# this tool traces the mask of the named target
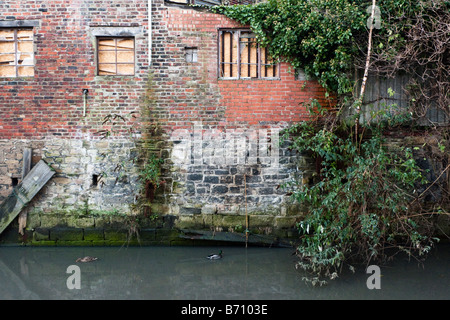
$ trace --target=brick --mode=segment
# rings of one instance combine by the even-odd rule
[[[187,174],[187,179],[191,181],[198,181],[203,179],[203,175],[201,174],[189,174],[188,176]]]
[[[228,192],[228,187],[226,186],[221,185],[217,185],[212,188],[212,194],[223,194]]]
[[[303,103],[314,97],[325,103],[324,91],[315,80],[305,82],[296,80],[287,63],[280,64],[280,78],[276,80],[249,79],[229,80],[218,80],[217,42],[219,28],[244,28],[241,24],[221,15],[203,12],[187,7],[166,6],[162,0],[155,0],[153,10],[153,65],[149,68],[148,52],[147,7],[139,0],[97,0],[94,8],[90,0],[79,0],[76,6],[69,6],[63,1],[56,1],[49,5],[47,0],[23,0],[19,7],[16,0],[0,0],[0,11],[9,24],[19,20],[40,21],[34,26],[35,46],[35,77],[0,79],[0,131],[0,155],[8,161],[0,175],[1,184],[7,186],[10,172],[20,175],[22,142],[33,144],[34,159],[41,158],[49,162],[58,174],[43,191],[34,206],[45,213],[38,215],[42,226],[52,228],[59,222],[85,229],[84,236],[96,243],[123,242],[123,234],[117,239],[111,234],[104,233],[106,241],[102,240],[99,229],[123,226],[124,220],[115,217],[111,212],[129,213],[128,202],[133,204],[136,178],[131,148],[124,141],[129,142],[130,129],[141,130],[139,117],[132,121],[116,121],[113,140],[121,140],[122,144],[100,139],[98,131],[112,129],[110,123],[103,123],[104,117],[113,112],[124,116],[132,112],[140,113],[147,87],[148,73],[152,73],[151,87],[154,91],[151,114],[161,132],[151,150],[171,159],[165,159],[163,175],[166,184],[157,191],[161,202],[170,194],[170,200],[159,214],[192,215],[200,213],[205,204],[214,207],[214,212],[236,212],[244,190],[242,162],[218,166],[222,156],[215,154],[210,157],[217,163],[207,164],[202,159],[178,157],[182,163],[178,166],[172,166],[173,155],[179,155],[166,140],[175,129],[186,129],[186,139],[192,137],[194,123],[201,122],[205,130],[224,132],[237,129],[249,130],[284,126],[307,118]],[[139,30],[135,38],[136,72],[134,76],[104,77],[96,75],[96,53],[93,45],[92,33],[104,27]],[[290,174],[279,175],[271,174],[271,179],[262,179],[264,173],[259,167],[247,170],[247,202],[249,207],[258,206],[263,199],[280,200],[283,196],[275,191],[280,179],[289,179]],[[131,169],[125,172],[126,179],[114,185],[115,174],[103,178],[104,185],[93,186],[93,175],[98,175],[104,170],[115,173],[113,169],[104,164],[128,162]],[[184,47],[198,47],[198,62],[187,64],[184,55]],[[293,161],[280,159],[278,171],[292,172]],[[86,116],[83,117],[83,89],[88,89]],[[73,238],[59,241],[79,241],[79,234],[73,233]],[[1,187],[0,197],[6,196],[10,189]],[[50,241],[58,236],[51,228]],[[53,212],[63,210],[64,214],[52,216]],[[15,149],[19,151],[13,154],[5,153]],[[68,219],[72,214],[80,219]],[[118,9],[127,7],[126,12]]]

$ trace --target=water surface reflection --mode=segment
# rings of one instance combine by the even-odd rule
[[[354,275],[345,274],[325,287],[317,288],[311,287],[302,282],[302,276],[294,267],[295,257],[291,256],[293,250],[284,248],[259,248],[223,247],[224,259],[215,261],[206,260],[207,255],[220,249],[216,247],[133,247],[126,248],[110,247],[73,248],[69,247],[35,248],[25,247],[0,247],[0,299],[188,299],[234,300],[245,299],[253,300],[268,299],[284,300],[315,299],[450,299],[450,293],[450,245],[440,245],[425,263],[424,267],[420,267],[415,263],[400,259],[388,267],[381,267],[382,276],[381,290],[368,290],[366,286],[367,276],[362,268]],[[76,259],[87,255],[98,257],[97,261],[89,263],[77,263],[81,271],[81,289],[67,289],[66,281],[70,274],[66,273],[67,267],[74,264]]]

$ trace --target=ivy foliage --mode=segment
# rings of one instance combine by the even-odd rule
[[[323,284],[326,278],[332,279],[337,277],[344,264],[355,261],[367,264],[386,261],[388,248],[403,251],[417,258],[424,256],[437,239],[432,238],[433,225],[418,205],[420,198],[416,191],[425,181],[423,172],[417,165],[411,149],[389,150],[383,133],[388,129],[411,122],[413,113],[409,110],[395,115],[388,111],[377,115],[378,121],[356,125],[357,121],[345,121],[331,110],[322,107],[314,100],[309,106],[313,113],[310,121],[299,123],[286,130],[285,138],[291,140],[293,149],[316,159],[319,167],[314,184],[304,185],[304,178],[289,184],[294,198],[305,208],[305,219],[298,224],[300,235],[296,253],[300,259],[298,266],[312,274],[304,279],[315,284]],[[221,13],[250,27],[260,44],[268,48],[271,55],[275,60],[288,62],[296,69],[303,69],[307,76],[317,79],[327,91],[337,94],[336,110],[341,110],[349,104],[354,88],[353,74],[356,68],[364,68],[368,44],[368,21],[372,0],[269,0],[255,5],[216,6],[212,8],[213,12]],[[417,65],[438,72],[445,63],[445,53],[439,45],[430,55],[430,43],[414,43],[411,50],[407,45],[420,34],[425,39],[432,34],[434,43],[442,38],[440,26],[445,24],[450,2],[437,0],[377,0],[376,4],[380,10],[381,25],[372,39],[372,49],[373,67],[387,70],[385,74],[393,74],[400,70],[415,73]],[[444,76],[438,87],[446,87],[448,78]],[[439,57],[436,61],[427,59],[431,56]],[[410,61],[412,51],[416,60]]]
[[[427,181],[413,157],[413,149],[403,148],[394,151],[388,149],[386,141],[382,133],[387,123],[397,123],[397,119],[388,119],[375,125],[365,127],[366,133],[361,142],[356,142],[353,135],[341,129],[329,130],[312,122],[303,122],[289,128],[285,134],[285,138],[289,137],[293,142],[293,149],[316,158],[320,160],[320,169],[317,174],[316,183],[310,185],[294,182],[290,184],[295,200],[302,204],[306,211],[305,217],[297,226],[300,234],[297,255],[300,259],[297,266],[311,273],[305,280],[321,285],[338,276],[344,264],[363,263],[383,263],[389,258],[385,248],[395,248],[417,257],[424,256],[431,248],[435,239],[431,236],[429,223],[414,207],[418,186]]]
[[[300,68],[309,76],[317,79],[326,89],[339,95],[350,93],[353,88],[351,71],[357,56],[365,55],[367,44],[367,21],[370,15],[367,9],[373,2],[366,0],[269,0],[255,5],[217,6],[212,8],[213,12],[223,14],[245,25],[249,25],[261,45],[268,47],[271,55],[276,61],[288,61],[295,69]],[[401,21],[402,28],[408,28],[408,17],[412,16],[422,1],[402,0],[379,0],[376,5],[380,7],[381,29],[376,31],[380,37],[375,47],[384,50],[388,47],[394,56],[396,48],[402,46],[401,28],[396,27],[396,34],[392,33],[391,23]]]

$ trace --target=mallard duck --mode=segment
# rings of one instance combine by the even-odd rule
[[[207,259],[214,260],[221,259],[222,257],[222,249],[221,251],[220,249],[218,254],[211,254],[207,256]]]
[[[83,262],[83,263],[87,262],[91,262],[96,260],[99,258],[89,256],[85,256],[87,257],[79,258],[75,261],[78,262]]]

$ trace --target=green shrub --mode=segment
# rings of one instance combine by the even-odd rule
[[[319,160],[321,169],[317,172],[316,183],[309,185],[293,182],[289,186],[294,189],[293,196],[307,211],[304,220],[297,224],[300,235],[297,253],[300,259],[298,267],[311,272],[311,276],[304,279],[317,284],[324,284],[326,278],[333,279],[338,275],[345,263],[361,262],[366,264],[384,262],[389,256],[386,249],[391,248],[401,250],[418,257],[427,252],[433,243],[427,228],[428,222],[424,216],[415,212],[413,204],[417,195],[416,188],[425,182],[424,176],[413,157],[412,149],[404,148],[395,152],[388,149],[382,133],[386,122],[380,122],[376,125],[366,126],[363,131],[365,135],[356,140],[354,136],[354,128],[320,126],[317,121],[293,125],[285,134],[285,138],[290,138],[294,149],[302,153],[307,153]]]

